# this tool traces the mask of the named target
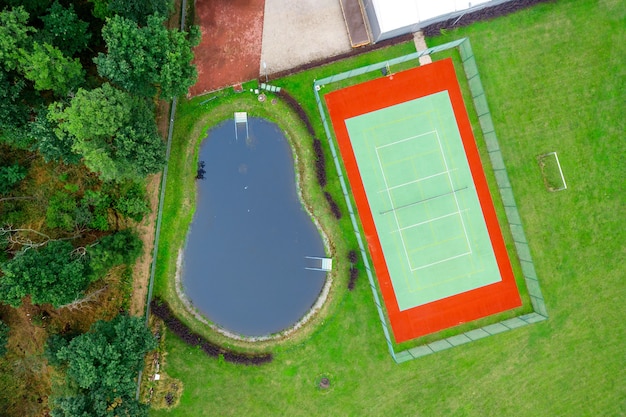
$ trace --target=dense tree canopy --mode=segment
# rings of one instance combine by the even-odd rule
[[[0,267],[3,274],[0,278],[0,301],[13,306],[19,306],[26,295],[30,295],[33,304],[42,304],[49,303],[56,307],[71,303],[81,298],[85,290],[90,283],[103,277],[105,273],[113,267],[123,263],[131,263],[141,254],[142,244],[137,235],[129,231],[123,231],[105,237],[88,247],[78,251],[67,241],[50,241],[41,247],[22,250],[12,259],[4,262]]]
[[[142,242],[137,235],[129,230],[125,230],[102,238],[98,243],[89,248],[88,253],[89,261],[92,275],[96,278],[102,277],[108,270],[114,266],[122,264],[130,264],[135,261],[142,251]]]
[[[68,164],[78,164],[83,157],[72,150],[73,142],[69,135],[57,135],[55,132],[57,125],[48,119],[48,111],[47,107],[41,107],[37,112],[35,119],[28,125],[28,137],[33,145],[33,149],[38,150],[40,154],[46,162],[55,161],[59,161]]]
[[[26,168],[16,163],[11,165],[5,166],[0,166],[0,195],[8,194],[15,185],[25,178],[26,174]]]
[[[137,372],[142,368],[145,354],[156,347],[156,340],[147,328],[142,318],[120,315],[108,322],[100,321],[95,323],[88,332],[73,339],[66,345],[60,344],[56,352],[52,352],[60,362],[67,364],[67,377],[71,384],[78,387],[75,393],[57,400],[53,416],[88,416],[92,417],[116,415],[134,417],[147,416],[147,406],[138,403],[134,398]]]
[[[103,180],[140,179],[161,169],[164,163],[165,153],[165,146],[156,129],[153,108],[144,100],[117,89],[108,84],[92,90],[79,89],[67,108],[56,105],[50,108],[49,119],[59,124],[57,134],[60,138],[68,134],[73,142],[72,150],[83,156],[85,164],[91,171],[98,173]]]
[[[0,208],[0,302],[19,307],[26,295],[35,304],[50,304],[76,312],[82,320],[92,320],[88,313],[114,315],[127,299],[128,280],[107,279],[111,268],[122,263],[131,264],[141,251],[142,243],[134,232],[118,230],[142,219],[148,211],[144,176],[162,169],[166,146],[157,131],[155,105],[159,99],[185,93],[195,78],[191,47],[199,41],[197,27],[189,34],[175,30],[169,31],[164,23],[173,0],[0,0]],[[2,409],[1,415],[44,415],[54,404],[36,399],[57,397],[56,416],[142,416],[147,414],[147,408],[134,400],[134,389],[122,392],[120,386],[128,390],[137,368],[123,360],[133,346],[123,346],[117,351],[108,345],[84,342],[83,348],[93,347],[92,356],[104,358],[112,366],[108,371],[96,364],[90,368],[99,380],[87,388],[76,389],[78,382],[84,387],[89,373],[72,375],[67,388],[55,383],[50,397],[49,386],[38,388],[21,375],[16,377],[25,386],[16,391],[15,410]],[[113,294],[101,308],[82,310],[81,300],[93,282],[104,277],[107,285],[93,284],[92,289]],[[77,353],[83,360],[74,365],[67,355],[52,365],[73,371],[89,368],[89,361]],[[4,328],[0,322],[0,354],[3,346]],[[10,358],[3,369],[18,369]],[[121,374],[124,367],[132,370],[131,376]],[[97,64],[94,60],[99,52],[104,52]],[[120,338],[132,341],[132,335],[126,334]],[[50,326],[45,330],[53,333],[59,329]],[[67,340],[58,346],[70,349]]]
[[[148,17],[155,14],[164,17],[168,14],[172,5],[170,0],[109,0],[108,9],[113,14],[119,15],[135,22],[141,26],[145,26],[148,20]]]
[[[66,57],[61,50],[47,43],[41,44],[36,42],[33,46],[33,51],[23,59],[24,77],[34,82],[34,88],[37,90],[51,90],[56,94],[60,96],[65,96],[71,91],[76,89],[84,80],[84,71],[79,60]]]
[[[38,249],[29,249],[21,251],[11,260],[4,263],[1,267],[3,274],[0,278],[0,301],[13,306],[20,306],[23,297],[30,295],[33,304],[49,303],[57,307],[79,299],[89,282],[88,266],[85,259],[73,253],[74,249],[68,241],[51,241],[43,247]]]
[[[18,69],[24,55],[24,49],[28,46],[30,38],[30,33],[35,30],[28,26],[29,13],[22,7],[18,7],[13,9],[0,11],[0,64],[7,70],[14,70]]]
[[[88,23],[80,20],[76,13],[72,4],[67,8],[64,7],[56,0],[49,9],[47,14],[41,17],[44,25],[42,30],[39,35],[42,42],[53,45],[58,48],[70,57],[83,50],[87,47],[91,34],[88,30]]]
[[[186,94],[190,86],[194,84],[197,76],[195,68],[191,63],[193,57],[192,48],[199,43],[199,32],[195,27],[189,34],[175,30],[168,30],[163,24],[163,17],[154,15],[148,17],[146,26],[140,27],[133,21],[120,16],[109,18],[102,32],[107,48],[107,54],[99,54],[95,61],[100,74],[133,94],[149,97],[157,95],[161,98],[167,99]]]

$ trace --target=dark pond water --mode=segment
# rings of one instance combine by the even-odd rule
[[[230,331],[246,336],[260,336],[278,332],[292,326],[307,313],[317,299],[325,282],[325,272],[304,269],[312,263],[306,256],[325,256],[321,236],[299,200],[295,183],[294,163],[290,146],[279,128],[265,119],[249,119],[249,136],[246,140],[245,127],[240,124],[236,141],[234,121],[226,122],[212,129],[201,145],[199,159],[205,162],[204,180],[197,180],[198,196],[196,210],[187,239],[182,278],[185,291],[194,306],[213,322]]]

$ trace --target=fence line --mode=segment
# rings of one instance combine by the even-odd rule
[[[464,38],[424,50],[337,74],[314,81],[313,88],[318,109],[329,145],[361,254],[387,345],[391,356],[397,364],[447,349],[479,339],[542,321],[547,319],[548,315],[529,247],[523,228],[495,131],[489,108],[469,39]],[[486,145],[513,239],[534,312],[492,324],[399,352],[395,352],[370,264],[351,201],[349,192],[319,91],[321,86],[361,75],[412,60],[417,60],[422,56],[453,49],[458,48],[463,66]]]

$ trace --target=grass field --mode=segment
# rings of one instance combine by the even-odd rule
[[[303,340],[274,348],[275,362],[258,368],[241,367],[211,359],[168,335],[167,373],[183,381],[185,388],[180,406],[171,412],[152,412],[153,416],[172,415],[266,416],[270,415],[307,416],[319,414],[342,416],[513,416],[538,415],[617,416],[626,414],[626,323],[624,319],[626,235],[622,220],[626,217],[624,148],[626,85],[626,5],[620,1],[575,0],[544,4],[514,15],[451,32],[427,42],[433,45],[468,35],[471,40],[514,191],[550,315],[549,320],[396,366],[389,356],[369,289],[363,276],[354,291],[334,300],[327,317]],[[280,81],[315,116],[310,82],[325,72],[338,73],[349,63],[296,75]],[[556,150],[569,188],[557,193],[547,192],[536,156]],[[195,125],[191,116],[177,124],[177,131],[191,135]],[[331,388],[321,392],[315,384],[322,374],[330,378]],[[165,273],[156,290],[165,291]]]

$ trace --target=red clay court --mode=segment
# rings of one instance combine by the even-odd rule
[[[520,306],[521,301],[460,89],[451,59],[447,59],[329,93],[324,96],[362,224],[395,340],[399,343]]]
[[[190,88],[189,95],[194,96],[220,89],[247,80],[256,79],[259,75],[259,66],[261,53],[265,0],[201,0],[196,2],[195,7],[196,12],[195,23],[200,26],[202,34],[202,41],[194,50],[195,57],[193,61],[197,68],[198,74],[198,82]]]

